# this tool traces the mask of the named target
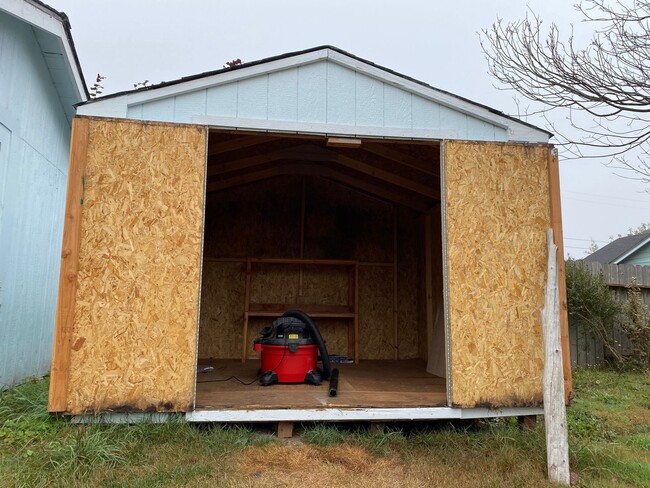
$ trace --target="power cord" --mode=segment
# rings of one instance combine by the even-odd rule
[[[237,381],[244,386],[249,386],[258,381],[261,376],[268,372],[262,372],[256,376],[253,380],[247,383],[243,381],[236,376],[233,375],[225,379],[215,379],[211,380],[197,381],[197,383],[203,383],[222,382],[229,381],[233,379]],[[284,345],[283,354],[278,364],[274,368],[269,371],[275,372],[281,365],[285,358],[287,349],[288,341],[288,337],[286,337]]]

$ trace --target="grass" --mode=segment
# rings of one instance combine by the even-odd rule
[[[262,487],[318,485],[368,487],[398,486],[485,487],[538,487],[551,486],[546,480],[545,440],[542,422],[535,430],[521,432],[513,419],[460,423],[413,423],[389,424],[384,432],[367,430],[367,426],[355,424],[319,424],[302,426],[302,436],[289,441],[280,441],[258,429],[216,426],[191,426],[179,419],[163,424],[146,423],[135,425],[73,425],[64,418],[49,415],[46,410],[48,380],[30,381],[0,393],[0,486],[41,487],[129,487],[186,486]],[[583,487],[650,487],[650,375],[583,370],[574,373],[575,401],[568,410],[571,470],[578,476],[577,485]]]

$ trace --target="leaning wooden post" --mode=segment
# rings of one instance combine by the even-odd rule
[[[544,369],[543,373],[544,393],[544,413],[546,436],[548,475],[550,481],[565,485],[570,485],[570,477],[568,453],[568,439],[564,387],[561,343],[560,338],[560,316],[558,282],[557,265],[557,248],[554,243],[553,230],[549,228],[547,232],[548,248],[548,278],[545,297],[545,304],[542,314],[542,321],[544,341]]]

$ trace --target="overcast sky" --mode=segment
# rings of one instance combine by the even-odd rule
[[[325,44],[333,45],[361,57],[438,87],[513,115],[518,114],[513,92],[496,89],[479,44],[479,33],[500,17],[509,20],[522,19],[530,8],[548,24],[555,21],[566,34],[574,23],[577,39],[587,41],[590,27],[580,23],[580,17],[571,6],[571,0],[456,0],[452,2],[433,1],[331,0],[324,2],[304,0],[166,0],[49,0],[49,4],[68,15],[72,25],[72,33],[87,83],[92,84],[98,72],[106,77],[104,94],[133,88],[133,84],[147,80],[154,83],[221,68],[226,61],[240,58],[245,62]],[[574,257],[583,257],[592,239],[601,247],[613,236],[626,233],[629,228],[650,221],[650,196],[641,182],[618,177],[599,160],[560,160],[565,250]],[[528,120],[543,127],[544,120]]]

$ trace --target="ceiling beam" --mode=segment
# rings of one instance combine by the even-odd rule
[[[426,185],[381,169],[364,162],[352,158],[348,156],[338,155],[336,161],[339,164],[374,177],[394,185],[407,189],[425,196],[439,200],[440,196],[439,188],[430,185]]]
[[[213,163],[209,165],[210,175],[212,177],[232,172],[244,170],[275,161],[286,160],[336,163],[346,167],[396,186],[404,188],[429,198],[440,200],[439,184],[427,185],[419,182],[382,169],[370,164],[313,144],[306,144],[278,150],[270,153],[251,156],[237,160],[220,163]]]
[[[274,177],[280,175],[279,167],[275,167],[246,173],[220,180],[212,181],[208,181],[206,189],[209,192],[217,191],[258,181]]]
[[[377,143],[366,143],[362,146],[364,150],[378,156],[380,156],[390,160],[433,176],[439,177],[439,172],[435,168],[435,163],[439,161],[425,161],[386,146],[385,144]]]
[[[218,191],[283,175],[301,175],[328,178],[353,189],[358,190],[382,199],[422,212],[427,211],[435,202],[430,199],[412,194],[392,190],[376,185],[366,179],[353,176],[342,172],[333,167],[307,162],[301,163],[292,162],[281,164],[272,168],[260,169],[221,180],[209,182],[207,186],[208,192]]]
[[[231,151],[247,148],[277,140],[277,137],[267,136],[245,136],[220,142],[217,135],[211,135],[208,151],[208,155],[212,156]]]

